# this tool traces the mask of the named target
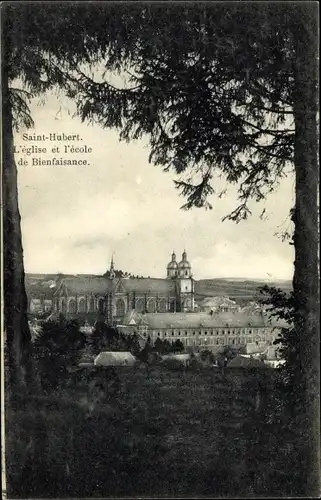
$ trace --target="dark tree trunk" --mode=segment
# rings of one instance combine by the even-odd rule
[[[294,36],[296,45],[294,110],[295,128],[295,158],[296,192],[295,209],[293,219],[295,225],[294,236],[295,258],[295,268],[293,282],[294,291],[298,306],[298,313],[295,326],[300,334],[299,356],[301,365],[301,381],[305,407],[301,411],[307,411],[310,421],[311,463],[306,465],[310,467],[307,479],[307,495],[318,494],[319,470],[319,424],[318,420],[319,406],[319,284],[318,273],[318,190],[317,125],[316,121],[317,107],[317,13],[316,4],[308,2],[298,9],[299,15],[294,27]]]
[[[14,157],[12,118],[7,75],[2,73],[2,94],[3,104],[2,121],[3,167],[2,175],[3,195],[3,269],[4,291],[4,330],[7,358],[7,388],[14,392],[18,387],[26,385],[31,372],[30,367],[30,357],[31,339],[27,316],[27,298],[25,288],[25,282],[20,217],[18,205],[17,178],[17,170]]]

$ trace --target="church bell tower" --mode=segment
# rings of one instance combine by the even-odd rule
[[[178,273],[178,264],[177,264],[175,251],[173,251],[171,258],[171,260],[167,266],[167,278],[171,278],[172,279],[177,277]]]
[[[190,312],[194,310],[194,297],[195,293],[194,284],[194,280],[192,276],[192,271],[190,262],[187,259],[187,254],[185,250],[182,255],[182,260],[179,262],[178,267],[177,278],[176,278],[179,307],[180,311],[185,312]]]

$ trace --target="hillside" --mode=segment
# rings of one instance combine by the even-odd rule
[[[283,280],[271,282],[267,281],[261,281],[242,279],[237,279],[231,278],[227,279],[223,278],[206,279],[195,281],[195,298],[197,302],[209,296],[227,296],[239,302],[247,302],[253,300],[257,297],[260,288],[267,285],[282,289],[283,291],[288,292],[292,289],[292,282]]]

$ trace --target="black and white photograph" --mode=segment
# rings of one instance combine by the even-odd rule
[[[320,498],[319,179],[319,7],[317,2],[228,2],[93,2],[5,1],[1,3],[1,88],[2,160],[1,357],[2,499],[151,498]]]

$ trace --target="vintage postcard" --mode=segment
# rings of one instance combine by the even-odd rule
[[[2,2],[2,246],[2,356],[3,498],[201,498],[319,497],[319,350],[317,97],[318,43],[317,4],[313,2],[154,2]]]

